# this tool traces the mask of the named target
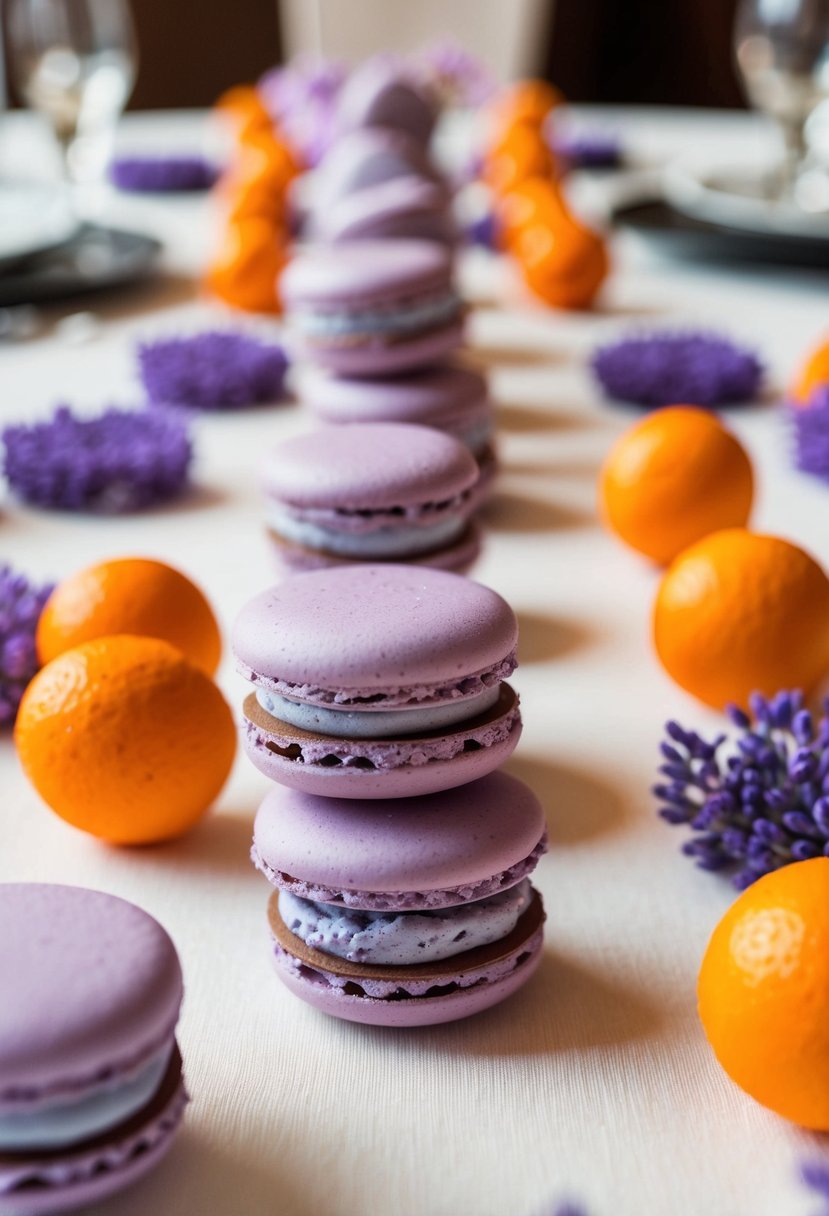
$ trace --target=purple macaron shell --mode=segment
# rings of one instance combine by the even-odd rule
[[[459,729],[438,739],[383,741],[340,741],[320,736],[315,748],[320,759],[343,751],[345,756],[337,766],[331,767],[318,763],[301,763],[278,754],[269,748],[269,743],[280,744],[279,736],[267,736],[247,720],[243,743],[247,756],[257,768],[273,781],[305,793],[331,798],[370,800],[408,798],[449,790],[490,774],[506,762],[517,746],[523,728],[517,707],[513,715],[478,729]],[[354,759],[369,761],[369,767],[361,767]],[[471,741],[474,749],[466,750]]]
[[[464,575],[474,566],[480,556],[482,545],[481,527],[472,519],[459,539],[437,550],[408,556],[407,564],[432,568]],[[352,559],[337,556],[286,542],[271,535],[273,542],[272,548],[275,559],[275,572],[282,577],[322,570],[337,568],[347,564],[354,564]],[[477,507],[481,502],[478,482],[473,491],[472,506]]]
[[[486,897],[522,881],[535,867],[546,846],[545,819],[541,804],[527,785],[505,773],[494,772],[470,785],[415,800],[363,802],[311,796],[276,786],[265,797],[255,819],[252,858],[275,886],[290,890],[300,897],[357,908],[407,911],[451,906]]]
[[[377,127],[401,131],[424,145],[429,141],[438,116],[438,107],[435,99],[425,87],[412,79],[399,59],[389,55],[378,55],[366,61],[350,75],[338,98],[337,127],[340,133],[356,128]]]
[[[312,342],[293,334],[290,342],[291,350],[297,359],[312,361],[322,368],[336,375],[380,378],[410,372],[443,360],[457,351],[464,342],[464,325],[460,322],[451,322],[441,327],[394,342],[385,341],[381,338],[343,345]],[[330,248],[343,249],[355,248],[350,242]],[[398,247],[403,241],[387,242],[387,246]]]
[[[428,426],[459,436],[492,421],[493,409],[485,377],[471,369],[447,363],[410,375],[382,381],[335,377],[314,368],[308,368],[301,373],[298,384],[301,399],[323,421],[336,424],[405,422]]]
[[[105,1148],[52,1158],[44,1158],[33,1168],[28,1166],[22,1176],[38,1181],[15,1191],[7,1189],[12,1185],[14,1171],[0,1165],[0,1216],[50,1216],[54,1213],[84,1208],[132,1185],[156,1167],[170,1149],[188,1099],[182,1082],[164,1110],[139,1131]]]
[[[422,146],[401,132],[377,128],[355,130],[340,137],[313,178],[312,211],[321,216],[326,209],[356,192],[360,193],[400,178],[427,180],[440,191],[444,205],[448,203],[449,197],[447,185],[426,154]]]
[[[477,480],[478,468],[469,451],[458,440],[429,428],[410,424],[366,424],[349,427],[326,426],[289,438],[274,449],[263,470],[263,488],[268,496],[289,506],[316,511],[315,522],[349,531],[365,531],[365,526],[350,527],[348,517],[329,517],[318,513],[352,511],[387,512],[391,509],[417,507],[449,500],[470,490]],[[356,525],[367,522],[359,515],[354,517]]]
[[[168,935],[154,919],[139,908],[115,896],[74,887],[44,884],[0,884],[0,974],[8,978],[8,991],[0,1006],[0,1111],[31,1110],[64,1095],[77,1098],[95,1090],[103,1078],[115,1078],[154,1056],[172,1037],[182,997],[182,976],[176,951]]]
[[[459,234],[444,190],[424,179],[408,175],[352,193],[315,214],[313,235],[322,241],[335,242],[362,240],[414,239],[440,242],[449,245],[457,243]]]
[[[440,1024],[461,1019],[485,1010],[506,999],[524,985],[536,971],[541,961],[543,949],[543,930],[539,929],[521,948],[522,962],[511,956],[475,973],[454,977],[454,981],[469,985],[443,995],[386,1000],[347,993],[341,983],[326,981],[328,977],[311,972],[290,955],[278,948],[273,957],[279,979],[298,997],[324,1013],[361,1024],[405,1028]]]
[[[240,612],[233,630],[233,647],[239,670],[249,680],[277,692],[320,704],[341,704],[371,696],[379,709],[471,696],[512,673],[518,621],[505,599],[489,588],[449,572],[395,564],[362,564],[298,575],[254,597]]]
[[[414,297],[449,290],[452,280],[452,259],[448,250],[438,243],[414,240],[391,242],[381,241],[359,241],[336,246],[310,246],[297,255],[290,263],[280,279],[280,292],[287,308],[310,306],[322,308],[367,308],[375,304],[401,303]]]

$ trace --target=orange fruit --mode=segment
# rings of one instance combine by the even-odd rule
[[[730,701],[745,707],[753,690],[769,696],[782,689],[800,688],[808,693],[829,668],[829,580],[820,566],[803,550],[783,539],[735,528],[712,533],[681,552],[666,571],[659,586],[653,610],[653,638],[657,654],[668,674],[683,688],[702,701],[720,710]]]
[[[114,634],[132,634],[160,638],[179,648],[190,661],[210,675],[216,671],[221,653],[221,635],[213,612],[202,591],[179,571],[159,561],[140,558],[124,558],[102,562],[79,571],[57,585],[45,605],[37,626],[36,643],[40,663],[47,663],[67,650],[92,639]]]
[[[272,118],[262,102],[255,86],[240,85],[232,87],[221,94],[215,104],[217,110],[231,118],[235,125],[238,139],[258,131],[270,131],[272,124]]]
[[[76,827],[109,842],[121,844],[149,843],[179,836],[195,824],[218,795],[230,771],[236,749],[236,734],[231,712],[215,683],[173,646],[156,638],[115,635],[84,643],[52,660],[36,675],[23,696],[15,727],[15,740],[23,768],[41,797],[60,817]]]
[[[731,1079],[763,1105],[802,1127],[829,1132],[829,858],[822,857],[787,865],[763,877],[741,894],[715,928],[703,958],[698,981],[698,1008],[703,1027],[718,1060]]]
[[[753,474],[748,456],[736,437],[709,411],[679,404],[654,411],[623,434],[614,445],[604,463],[599,482],[600,509],[606,526],[630,547],[663,565],[695,541],[720,529],[747,524],[753,493]]]
[[[508,127],[521,123],[540,129],[553,109],[563,102],[563,95],[553,86],[546,81],[535,79],[527,79],[516,83],[500,91],[488,109],[490,122],[496,133],[501,132]]]
[[[536,131],[523,123],[509,128],[487,152],[484,158],[483,169],[483,178],[497,197],[530,177],[551,177],[555,168],[552,154],[542,136]]]
[[[829,385],[829,336],[820,345],[813,350],[799,373],[791,390],[791,396],[795,404],[802,405],[807,404],[814,390],[823,385]]]
[[[229,171],[222,179],[221,194],[228,205],[230,219],[263,218],[268,220],[284,231],[286,223],[286,200],[291,183],[298,173],[296,162],[288,148],[273,139],[253,141],[242,146]]]
[[[277,313],[282,310],[278,292],[278,279],[288,260],[286,238],[284,232],[270,220],[257,216],[244,216],[233,219],[226,225],[223,244],[205,277],[205,285],[211,292],[231,306],[247,311],[262,313]]]
[[[502,247],[513,253],[519,244],[521,233],[536,224],[554,225],[561,213],[564,205],[558,185],[549,177],[531,176],[515,184],[498,201],[496,209],[498,231]]]
[[[569,215],[561,214],[555,218],[530,224],[517,235],[512,249],[524,279],[531,291],[542,300],[553,307],[565,309],[583,309],[591,306],[609,271],[610,265],[605,243],[600,236]]]

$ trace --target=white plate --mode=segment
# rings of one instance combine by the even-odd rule
[[[78,228],[78,223],[64,195],[58,190],[38,184],[0,181],[0,267],[62,243],[70,238]]]
[[[732,161],[730,165],[712,166],[700,170],[687,163],[677,163],[666,170],[663,183],[666,197],[676,210],[688,216],[736,229],[757,233],[806,237],[829,240],[829,214],[810,213],[785,200],[775,200],[767,198],[764,185],[774,173],[774,165],[735,165]]]

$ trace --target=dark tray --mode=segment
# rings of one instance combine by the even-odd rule
[[[0,274],[0,307],[43,303],[134,283],[149,277],[155,271],[157,258],[162,246],[156,239],[139,233],[84,224],[69,241],[55,248],[35,254]]]
[[[784,264],[829,270],[829,240],[807,235],[775,233],[765,234],[718,224],[684,215],[662,199],[654,198],[621,205],[612,212],[613,224],[636,231],[666,253],[681,258],[761,262]]]

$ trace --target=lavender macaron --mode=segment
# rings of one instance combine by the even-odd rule
[[[505,681],[516,667],[517,621],[510,607],[496,592],[459,575],[426,567],[368,564],[299,573],[252,599],[241,611],[232,634],[238,671],[256,687],[244,702],[245,747],[251,761],[271,779],[304,792],[331,797],[366,799],[410,797],[452,788],[490,773],[510,756],[520,738],[521,722],[517,695]]]
[[[545,816],[531,789],[504,773],[493,773],[461,788],[405,801],[362,802],[317,797],[274,786],[257,813],[251,859],[277,889],[268,906],[277,974],[294,993],[323,1011],[350,1020],[383,1026],[417,1026],[454,1020],[487,1008],[508,996],[529,979],[541,958],[543,907],[528,879],[546,848]]]
[[[337,129],[340,134],[358,128],[380,127],[402,132],[426,146],[437,122],[439,110],[435,97],[425,85],[412,77],[401,60],[391,55],[378,55],[366,61],[352,73],[339,95],[336,115]]]
[[[480,469],[481,481],[477,493],[489,486],[496,467],[493,439],[495,423],[493,407],[485,377],[472,369],[449,363],[445,363],[407,375],[383,380],[336,377],[312,367],[304,369],[298,379],[298,390],[301,399],[322,422],[330,424],[409,423],[435,428],[453,436],[465,444],[476,458]]]
[[[372,377],[392,375],[434,363],[456,349],[463,339],[463,306],[453,284],[451,255],[447,247],[436,242],[413,240],[375,241],[312,246],[291,261],[279,284],[297,354],[337,374]]]
[[[117,897],[81,888],[46,884],[0,884],[0,970],[4,977],[4,994],[0,1006],[0,1212],[16,1216],[37,1216],[91,1205],[138,1180],[166,1154],[187,1102],[175,1032],[182,996],[182,977],[176,950],[164,929],[144,911]]]
[[[470,522],[479,470],[469,450],[456,438],[425,427],[400,423],[382,424],[365,423],[348,427],[326,426],[285,440],[272,451],[263,471],[267,524],[284,568],[290,571],[313,569],[353,561],[416,561],[446,569],[465,570],[479,553],[478,529]]]

